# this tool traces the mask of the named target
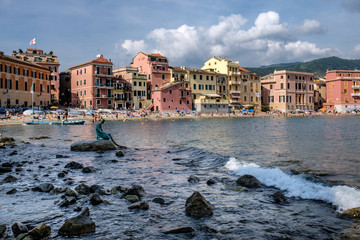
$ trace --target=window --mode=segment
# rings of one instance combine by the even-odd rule
[[[80,69],[80,73],[82,76],[82,69]]]
[[[151,79],[151,75],[149,73],[148,75],[148,79],[150,80]]]
[[[169,94],[172,94],[172,90],[169,90]]]
[[[134,86],[137,86],[137,82],[135,80],[133,83]]]
[[[79,75],[79,70],[77,70],[77,75]]]
[[[28,90],[28,86],[27,82],[24,82],[24,91],[27,91]]]
[[[78,80],[76,83],[77,87],[79,84]]]
[[[80,80],[80,85],[82,85],[82,80]]]
[[[139,86],[142,86],[142,82],[139,81]]]
[[[251,96],[251,100],[249,101],[253,102],[253,96]]]
[[[82,96],[82,91],[80,91],[80,96]]]
[[[40,92],[42,92],[43,86],[44,85],[40,84]]]
[[[165,76],[166,75],[162,74],[162,80],[165,80]]]
[[[193,84],[193,90],[196,90],[196,84]]]
[[[290,83],[287,83],[287,88],[290,89]]]
[[[181,105],[182,104],[182,100],[179,100],[179,104]]]
[[[18,90],[19,90],[19,82],[18,81],[14,82],[16,83],[15,89]]]
[[[281,90],[282,89],[284,88],[284,84],[282,82],[280,85]]]
[[[84,68],[84,74],[86,74],[86,68]],[[84,82],[84,84],[85,84],[85,83]]]
[[[107,68],[107,75],[111,75],[111,68]]]
[[[244,96],[244,100],[246,103],[247,99],[246,96]]]
[[[163,102],[166,102],[166,98],[163,98]]]
[[[200,74],[199,79],[202,80],[202,75],[201,76]]]
[[[206,76],[206,80],[209,80],[209,76]]]
[[[244,92],[247,92],[247,86],[244,86]]]
[[[97,105],[100,105],[101,104],[101,100],[99,99],[97,99],[96,102]]]
[[[196,80],[196,74],[194,74],[193,77],[194,80]]]
[[[108,105],[111,105],[112,104],[112,100],[109,99],[108,101]]]
[[[84,97],[86,94],[86,90],[84,90]]]
[[[84,85],[86,85],[86,79],[84,79]]]
[[[273,87],[271,83],[270,85],[270,89],[273,89]]]
[[[211,81],[213,81],[213,76],[211,76]]]

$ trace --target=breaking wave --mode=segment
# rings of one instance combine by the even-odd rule
[[[262,167],[254,163],[241,162],[232,157],[226,164],[225,167],[229,170],[240,176],[246,174],[254,175],[263,185],[275,187],[281,190],[285,191],[285,195],[289,197],[296,197],[304,199],[322,200],[336,206],[338,211],[341,212],[351,208],[360,207],[360,191],[354,188],[346,186],[326,186],[320,183],[313,182],[307,179],[302,175],[290,175],[277,168],[268,168]]]

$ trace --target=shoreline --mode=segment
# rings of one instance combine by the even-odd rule
[[[263,113],[256,113],[255,115],[233,114],[208,114],[194,115],[192,114],[182,115],[175,113],[177,114],[153,114],[142,116],[144,115],[130,115],[130,116],[123,114],[117,116],[117,118],[115,114],[103,114],[94,121],[94,118],[91,116],[81,116],[77,115],[69,116],[68,120],[85,120],[86,122],[98,122],[98,119],[103,118],[108,121],[150,121],[167,120],[184,119],[194,119],[217,118],[268,118],[309,117],[307,118],[316,117],[341,117],[356,116],[360,116],[360,114],[355,114],[351,113],[345,114],[333,113],[329,113],[295,114],[273,113],[275,114]],[[24,125],[24,123],[32,120],[31,116],[11,116],[11,119],[2,119],[0,122],[0,127],[3,126]],[[36,119],[37,121],[52,122],[60,122],[56,117],[48,117],[45,119]]]

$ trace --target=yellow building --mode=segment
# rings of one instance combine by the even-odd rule
[[[36,106],[48,106],[50,103],[50,82],[49,77],[51,73],[49,69],[39,65],[6,55],[0,50],[0,107],[17,107],[21,106],[28,107],[32,106],[32,102]]]
[[[241,82],[241,99],[242,107],[247,108],[253,108],[257,111],[261,111],[261,79],[260,75],[259,75],[252,73],[248,70],[240,67],[239,70],[240,70]]]
[[[118,77],[121,77],[131,84],[132,94],[133,98],[132,101],[132,108],[135,109],[144,109],[148,108],[151,104],[151,100],[150,89],[148,89],[147,82],[147,75],[145,74],[140,74],[138,68],[126,67],[122,67],[124,68],[114,69],[112,74]]]

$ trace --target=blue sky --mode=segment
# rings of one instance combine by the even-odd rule
[[[360,30],[358,26],[360,17],[360,0],[198,0],[123,0],[119,1],[107,0],[0,0],[0,50],[9,55],[15,50],[28,48],[31,39],[36,36],[38,48],[42,48],[46,52],[52,51],[59,56],[61,71],[75,65],[95,59],[98,53],[111,60],[116,68],[130,65],[132,59],[139,51],[160,53],[167,57],[171,66],[201,67],[204,61],[213,56],[225,57],[231,60],[238,61],[242,67],[251,67],[288,62],[306,61],[322,57],[335,56],[350,59],[360,59]]]

